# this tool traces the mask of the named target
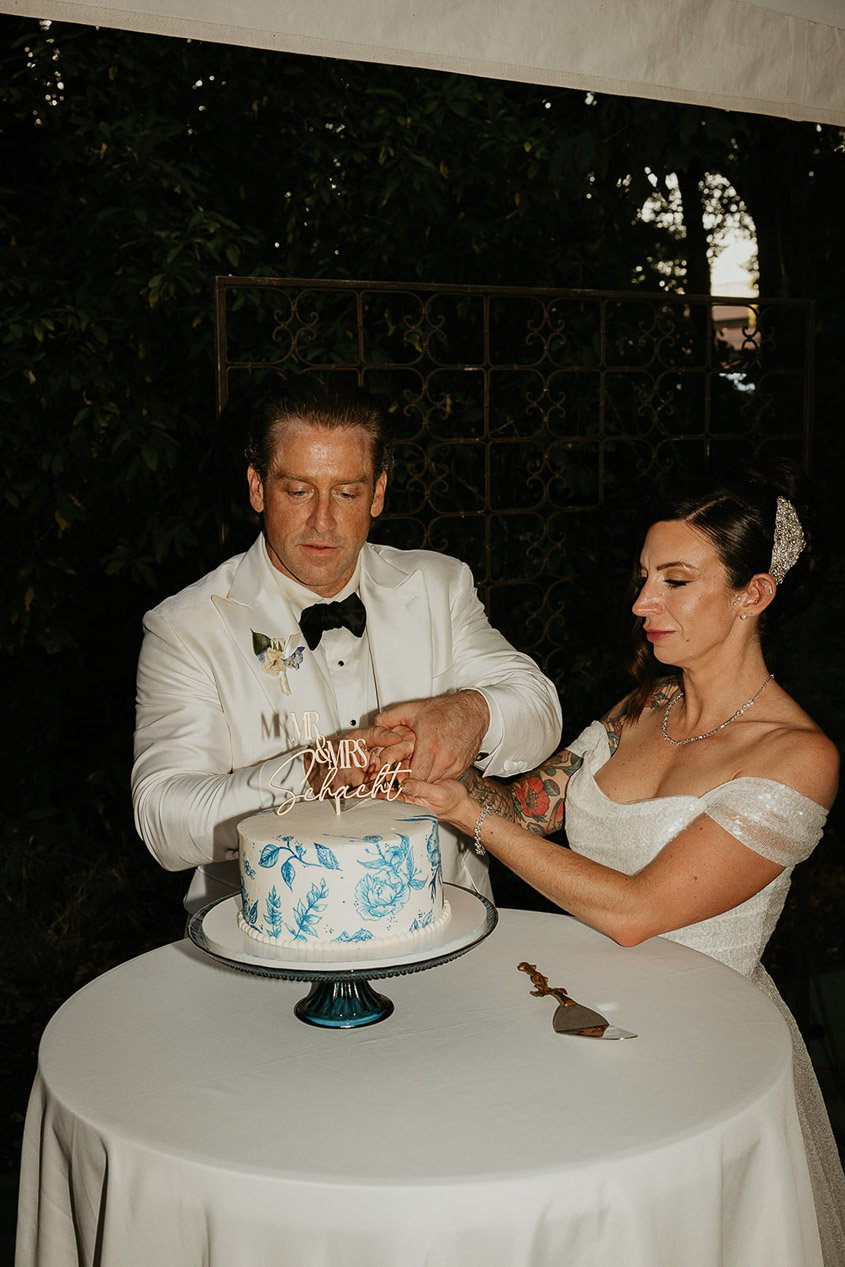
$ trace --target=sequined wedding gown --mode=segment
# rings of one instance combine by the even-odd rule
[[[601,722],[593,722],[568,749],[584,758],[584,765],[571,777],[566,793],[566,833],[573,851],[629,875],[643,868],[671,838],[704,812],[753,851],[784,866],[785,870],[752,899],[721,915],[663,935],[669,939],[703,952],[745,975],[770,997],[787,1020],[793,1042],[796,1097],[812,1181],[826,1267],[845,1267],[845,1178],[819,1086],[806,1048],[794,1020],[759,960],[785,903],[793,866],[810,855],[821,836],[827,811],[792,789],[768,779],[741,777],[699,797],[680,795],[628,803],[612,802],[595,783],[595,775],[610,757],[607,731]]]

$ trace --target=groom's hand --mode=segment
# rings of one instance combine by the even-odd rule
[[[401,726],[413,732],[415,738],[410,760],[413,778],[430,783],[443,779],[457,779],[474,763],[489,725],[489,710],[484,697],[475,690],[465,690],[453,695],[408,701],[379,713],[375,720],[377,726],[392,730]]]
[[[381,766],[401,764],[414,749],[414,734],[403,727],[389,728],[375,726],[368,728],[360,728],[343,733],[322,745],[326,752],[330,741],[334,754],[355,758],[334,767],[315,753],[307,759],[306,772],[309,784],[315,795],[332,796],[341,787],[355,788],[370,782]]]

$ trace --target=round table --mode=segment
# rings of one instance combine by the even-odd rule
[[[186,941],[160,948],[104,974],[65,1003],[45,1030],[27,1121],[21,1180],[17,1267],[152,1267],[247,1267],[560,1267],[717,1267],[759,1263],[819,1267],[822,1259],[792,1086],[790,1038],[778,1010],[748,981],[716,961],[659,938],[628,950],[564,915],[502,910],[497,930],[463,959],[383,983],[396,1008],[389,1021],[353,1031],[303,1026],[292,1013],[304,985],[232,972]],[[638,1038],[616,1042],[555,1034],[553,999],[533,997],[522,960]]]

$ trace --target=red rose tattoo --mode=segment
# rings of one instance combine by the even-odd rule
[[[513,791],[525,816],[529,818],[542,818],[549,809],[549,797],[545,789],[542,779],[535,774],[521,779],[513,785]]]

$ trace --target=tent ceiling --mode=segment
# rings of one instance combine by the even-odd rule
[[[842,0],[610,0],[281,0],[112,0],[100,5],[75,0],[0,0],[0,10],[22,16],[105,26],[321,56],[404,65],[608,93],[676,101],[845,125],[845,5]]]

